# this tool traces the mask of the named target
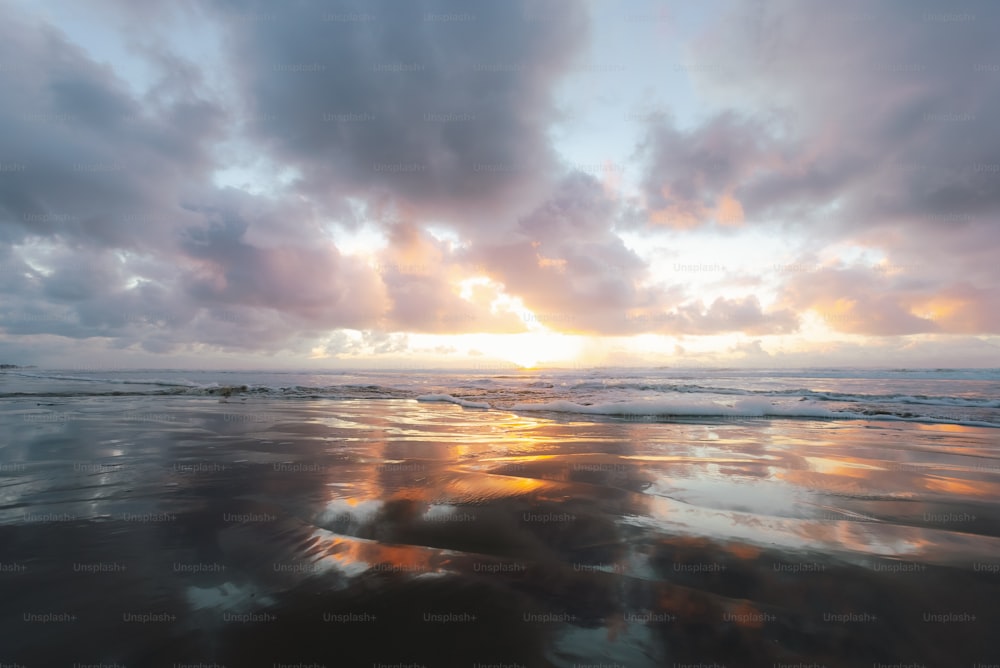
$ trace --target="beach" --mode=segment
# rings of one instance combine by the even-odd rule
[[[661,416],[469,407],[497,401],[474,393],[414,398],[284,398],[246,388],[220,399],[218,389],[150,395],[146,386],[114,394],[67,392],[53,380],[37,379],[0,399],[0,427],[8,436],[0,452],[0,581],[2,588],[0,661],[6,665],[235,666],[556,666],[967,665],[996,662],[1000,613],[1000,429],[954,422],[723,415]]]

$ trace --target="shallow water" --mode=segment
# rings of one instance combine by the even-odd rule
[[[768,665],[816,662],[830,666],[912,663],[946,666],[1000,663],[996,631],[1000,616],[1000,430],[955,424],[781,419],[692,419],[650,422],[589,415],[468,409],[449,403],[247,397],[92,397],[6,398],[0,406],[0,428],[9,435],[0,451],[0,662],[50,666],[79,664],[264,666],[285,665],[572,666]]]
[[[591,415],[607,414],[637,417],[811,417],[958,424],[1000,427],[1000,369],[743,369],[625,368],[520,370],[496,369],[475,371],[419,370],[346,370],[321,372],[283,371],[18,369],[0,372],[0,399],[23,397],[52,398],[163,396],[216,396],[224,392],[260,398],[305,399],[416,399],[453,402],[464,406],[523,412],[543,410]]]

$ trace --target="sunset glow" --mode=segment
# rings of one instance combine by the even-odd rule
[[[0,354],[25,363],[166,367],[195,358],[210,366],[466,365],[583,366],[621,363],[682,366],[920,365],[990,366],[1000,353],[997,211],[996,52],[987,6],[952,14],[886,4],[823,11],[820,31],[813,7],[793,2],[664,4],[645,0],[620,7],[598,2],[505,3],[452,12],[436,0],[401,8],[378,1],[334,11],[321,2],[278,10],[263,3],[155,3],[141,9],[110,1],[82,9],[59,0],[9,1],[0,49],[0,82],[12,102],[0,116],[0,207],[4,229]],[[417,26],[410,41],[385,37]],[[756,37],[759,24],[771,31],[766,45]]]

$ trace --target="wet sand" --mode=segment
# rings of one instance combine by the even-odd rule
[[[1000,663],[1000,430],[950,425],[807,420],[633,421],[475,410],[410,401],[248,400],[101,397],[49,402],[10,399],[0,405],[0,428],[10,435],[0,451],[0,663],[40,666],[310,665],[537,666],[771,666],[776,664],[969,666]]]

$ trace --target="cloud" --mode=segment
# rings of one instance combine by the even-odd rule
[[[363,198],[387,197],[413,210],[461,222],[482,215],[485,207],[504,207],[538,189],[559,164],[546,133],[556,114],[552,87],[574,60],[587,35],[587,16],[580,2],[559,2],[557,21],[531,21],[531,2],[428,0],[404,3],[378,1],[331,5],[325,2],[302,2],[276,9],[272,3],[224,3],[220,20],[229,27],[230,55],[242,95],[252,107],[249,136],[301,175],[295,187],[319,201],[347,195]],[[239,21],[245,13],[257,13],[269,20]]]
[[[169,237],[168,218],[182,218],[175,195],[196,179],[204,179],[211,163],[207,149],[213,138],[220,138],[226,114],[218,105],[195,94],[158,103],[136,99],[110,67],[98,63],[51,26],[29,24],[13,11],[0,29],[0,84],[8,101],[0,109],[0,238],[10,244],[37,237],[58,237],[69,243],[100,247],[145,248],[161,246]]]
[[[735,353],[746,359],[768,360],[772,357],[770,353],[765,350],[760,339],[756,339],[752,341],[736,344],[729,349],[729,353]]]
[[[198,263],[187,286],[187,292],[205,303],[228,304],[277,309],[320,327],[364,325],[381,312],[384,297],[372,270],[356,259],[342,256],[333,244],[305,247],[294,245],[263,248],[246,243],[243,239],[247,224],[235,218],[222,223],[190,229],[182,248]]]
[[[653,307],[669,299],[669,292],[642,284],[648,273],[645,264],[612,230],[618,205],[593,177],[576,171],[563,179],[544,203],[519,219],[503,241],[481,241],[471,246],[465,254],[470,262],[483,266],[510,294],[517,295],[542,323],[560,331],[584,333],[624,333],[633,328],[625,316],[630,309]]]
[[[733,332],[741,332],[749,335],[782,334],[792,333],[798,329],[798,319],[794,311],[787,309],[779,309],[765,312],[756,297],[750,296],[743,298],[718,298],[707,308],[700,302],[688,303],[669,312],[653,316],[649,319],[661,323],[656,332],[673,334],[711,334]]]
[[[301,2],[280,9],[266,2],[134,3],[102,0],[94,10],[135,38],[123,42],[140,66],[130,67],[71,42],[81,33],[32,21],[13,9],[0,31],[0,203],[0,326],[10,340],[67,341],[141,353],[177,355],[203,349],[340,357],[412,353],[406,333],[515,333],[537,328],[528,315],[552,330],[601,336],[746,334],[752,338],[797,333],[802,313],[815,310],[837,332],[873,337],[990,335],[1000,333],[1000,279],[995,262],[1000,244],[1000,129],[1000,49],[990,29],[1000,10],[986,1],[954,5],[851,2],[822,10],[822,30],[817,30],[816,6],[783,0],[731,7],[727,16],[708,15],[707,28],[687,49],[692,61],[718,64],[690,69],[706,114],[683,126],[668,114],[647,120],[634,154],[638,182],[607,184],[567,165],[553,144],[563,114],[560,84],[587,50],[593,31],[586,3],[557,0],[540,9],[531,1]],[[787,239],[788,256],[816,257],[847,249],[817,271],[748,277],[727,273],[664,280],[645,241],[671,256],[670,243],[742,235]],[[180,38],[181,19],[198,21],[202,32]],[[771,349],[763,340],[732,352],[752,356]],[[370,231],[370,245],[340,235]],[[875,260],[895,269],[871,270]]]
[[[622,203],[613,198],[592,176],[577,172],[565,176],[547,201],[522,218],[504,243],[476,244],[467,252],[470,258],[486,267],[508,292],[519,296],[542,323],[558,331],[601,335],[741,332],[752,333],[794,332],[798,323],[792,311],[763,312],[756,297],[736,299],[719,298],[707,309],[699,300],[690,298],[682,285],[663,286],[653,281],[647,263],[625,245],[613,228],[625,213]]]
[[[703,224],[740,225],[745,217],[742,203],[736,197],[736,190],[752,181],[761,167],[777,160],[767,128],[727,111],[691,131],[678,130],[667,117],[655,117],[648,124],[647,133],[637,151],[637,156],[644,164],[643,190],[648,208],[648,222],[678,228],[694,228]]]
[[[994,334],[1000,332],[1000,298],[995,291],[978,288],[966,282],[939,283],[935,281],[913,281],[910,272],[881,271],[877,268],[829,267],[799,274],[785,282],[780,301],[795,311],[813,310],[834,330],[847,333],[877,336],[891,336],[927,333],[974,334]]]
[[[655,118],[650,124],[641,154],[646,157],[645,192],[652,210],[673,202],[684,213],[701,212],[700,223],[712,220],[703,210],[727,191],[741,203],[748,220],[760,223],[782,213],[806,226],[822,218],[827,224],[816,230],[820,239],[873,226],[906,224],[916,229],[938,227],[994,214],[1000,201],[995,165],[1000,147],[1000,131],[992,120],[1000,109],[1000,88],[995,86],[1000,49],[988,26],[1000,18],[1000,8],[990,2],[964,2],[942,10],[940,3],[848,2],[831,9],[795,1],[735,5],[729,16],[717,21],[690,49],[696,63],[727,55],[721,66],[695,69],[700,92],[721,111],[693,129],[677,130],[668,118]],[[836,204],[836,215],[822,208]]]
[[[4,24],[0,50],[2,84],[18,103],[1,108],[0,233],[9,244],[4,287],[24,293],[6,314],[4,325],[8,334],[55,334],[74,338],[101,336],[165,351],[177,344],[207,343],[229,347],[270,347],[336,328],[424,331],[524,331],[524,322],[459,298],[454,283],[464,272],[414,224],[380,219],[392,241],[376,272],[365,258],[344,256],[330,237],[323,218],[350,210],[342,196],[360,195],[363,209],[376,212],[387,196],[397,214],[433,204],[463,202],[477,210],[539,180],[528,175],[532,168],[544,173],[557,163],[544,134],[553,111],[550,88],[583,38],[584,14],[575,2],[560,7],[562,21],[532,22],[525,5],[484,3],[475,6],[430,2],[419,5],[366,4],[334,11],[324,2],[281,8],[220,5],[213,18],[220,22],[239,13],[227,43],[247,100],[213,100],[200,67],[152,39],[135,47],[160,76],[142,97],[54,28],[17,17]],[[301,173],[300,189],[309,200],[290,193],[265,196],[211,185],[220,143],[232,137],[225,122],[240,119],[248,105],[252,109],[244,142],[255,142]],[[120,21],[147,21],[174,11],[161,5],[137,12],[106,2],[103,9]],[[399,257],[408,253],[433,270],[413,273]],[[322,63],[321,82],[299,65]],[[417,173],[396,167],[406,160],[421,166]],[[459,14],[475,19],[460,26],[447,18]],[[357,14],[373,17],[371,24],[343,19]],[[26,263],[30,257],[48,267],[42,274]],[[420,65],[405,73],[399,64]]]
[[[994,298],[1000,286],[994,259],[1000,249],[1000,229],[994,224],[1000,212],[1000,127],[992,120],[1000,114],[1000,47],[990,28],[1000,17],[1000,7],[990,2],[964,2],[944,7],[934,2],[839,3],[834,9],[796,1],[776,0],[768,3],[734,4],[728,15],[714,22],[688,50],[693,61],[717,65],[693,69],[700,95],[717,110],[695,126],[681,129],[666,115],[650,119],[636,155],[643,166],[642,190],[646,225],[690,229],[728,223],[783,234],[794,248],[820,252],[836,244],[861,247],[905,267],[905,281],[841,271],[786,276],[785,303],[794,309],[815,308],[829,315],[828,323],[838,331],[891,336],[922,332],[997,333]]]
[[[472,277],[479,270],[447,244],[434,238],[431,234],[412,222],[393,224],[388,231],[389,246],[378,255],[380,274],[390,301],[383,325],[397,331],[436,333],[503,332],[512,333],[526,331],[525,323],[514,312],[493,310],[493,302],[502,296],[496,286],[482,285],[472,289],[467,297],[463,297],[459,288],[462,280]]]

